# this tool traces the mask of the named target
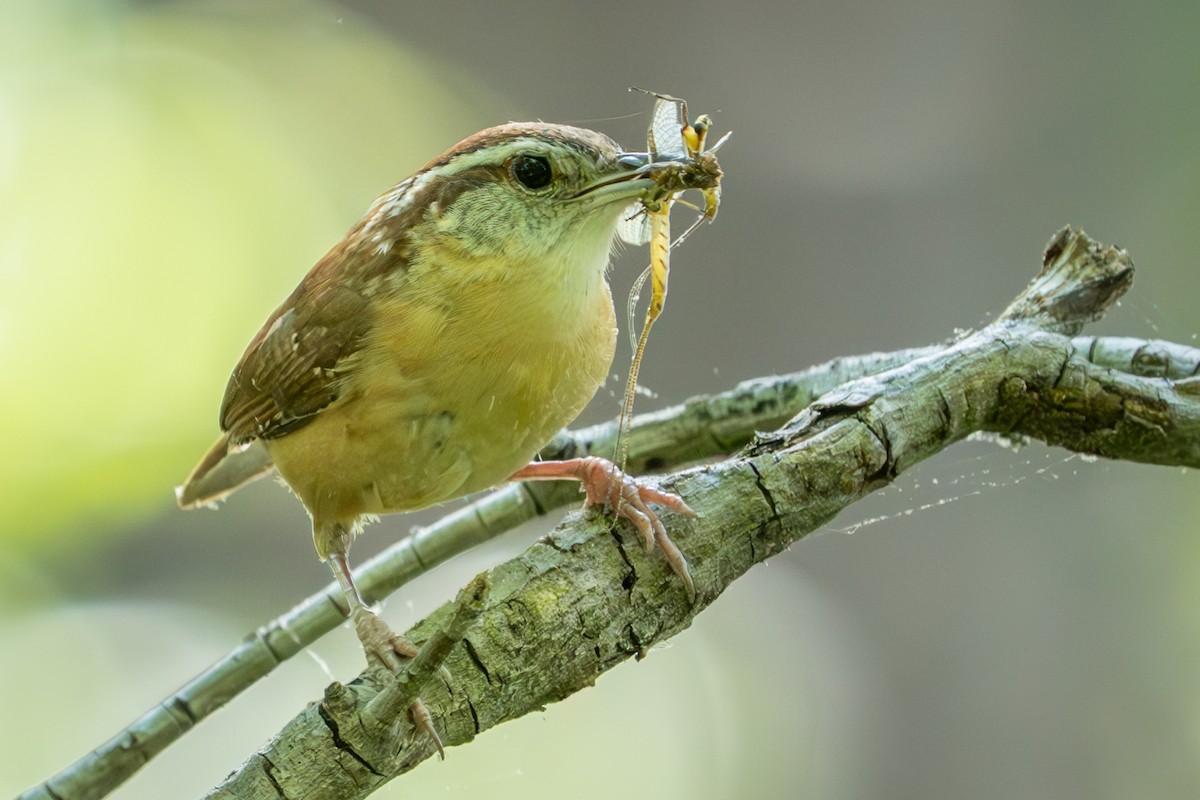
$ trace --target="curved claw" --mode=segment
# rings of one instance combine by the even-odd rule
[[[695,602],[696,591],[685,556],[670,538],[664,525],[648,503],[664,506],[682,515],[696,517],[695,512],[677,495],[664,492],[642,483],[625,473],[609,460],[595,456],[563,461],[533,462],[512,476],[511,480],[544,479],[578,479],[585,494],[585,507],[602,506],[612,509],[616,517],[630,520],[641,536],[648,553],[658,546],[672,570],[683,582],[690,602]]]
[[[432,716],[423,702],[419,698],[413,700],[409,708],[409,712],[416,731],[427,735],[433,742],[438,752],[440,760],[445,760],[445,754],[443,744],[433,722]]]

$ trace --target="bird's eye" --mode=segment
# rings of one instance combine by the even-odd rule
[[[551,166],[547,158],[541,156],[525,155],[519,155],[512,160],[511,171],[516,180],[527,189],[535,190],[544,188],[550,184],[552,179],[552,171]]]

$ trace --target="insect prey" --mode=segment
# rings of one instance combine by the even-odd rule
[[[700,115],[695,120],[689,119],[686,101],[672,96],[634,88],[656,97],[647,137],[648,171],[655,176],[656,183],[634,207],[634,212],[626,221],[621,235],[628,241],[649,244],[651,261],[631,287],[626,310],[632,350],[632,358],[624,395],[613,461],[623,470],[628,456],[628,434],[631,423],[638,376],[650,330],[664,308],[668,286],[671,250],[685,240],[703,222],[714,220],[719,206],[721,171],[714,154],[728,138],[728,133],[710,149],[706,149],[706,139],[713,120],[707,115]],[[702,192],[703,206],[697,219],[675,240],[671,239],[670,211],[682,193],[693,189]],[[651,282],[651,297],[639,333],[635,334],[636,310],[642,288],[648,276]],[[678,201],[695,209],[690,202]]]

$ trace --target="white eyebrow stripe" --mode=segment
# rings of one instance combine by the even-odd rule
[[[533,137],[525,136],[501,143],[495,143],[455,156],[447,163],[433,170],[445,175],[453,175],[479,166],[500,164],[510,156],[532,151],[542,153],[548,149],[549,143],[545,140]]]

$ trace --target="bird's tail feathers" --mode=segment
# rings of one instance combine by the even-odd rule
[[[223,435],[213,444],[182,485],[175,488],[178,506],[186,510],[203,506],[213,507],[217,502],[247,483],[264,476],[273,470],[274,466],[266,447],[261,440],[253,440],[245,444],[230,446],[228,434]]]

